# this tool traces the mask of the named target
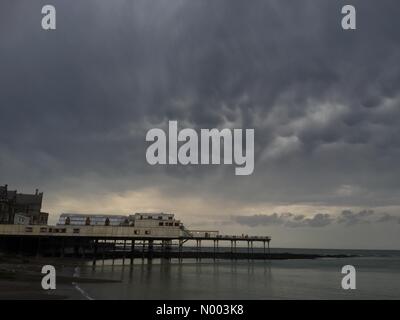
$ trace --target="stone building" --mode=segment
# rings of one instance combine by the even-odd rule
[[[22,217],[27,217],[29,220],[29,224],[47,224],[48,218],[48,213],[42,212],[41,209],[42,205],[43,193],[36,190],[35,194],[27,194],[19,193],[15,190],[9,190],[7,185],[0,186],[0,224],[18,224]]]

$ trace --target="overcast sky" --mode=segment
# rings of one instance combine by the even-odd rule
[[[225,233],[272,235],[274,247],[376,248],[400,249],[400,3],[396,0],[364,1],[351,0],[357,10],[357,31],[342,31],[340,8],[350,1],[230,0],[141,0],[29,1],[1,0],[0,6],[0,183],[25,192],[44,191],[44,209],[50,212],[53,224],[61,212],[130,213],[141,211],[161,211],[174,213],[190,227],[218,229]],[[251,176],[235,176],[233,166],[151,166],[146,163],[146,132],[153,127],[165,127],[168,120],[177,120],[181,128],[255,128],[255,170]],[[41,7],[51,2],[57,9],[57,31],[41,30]]]

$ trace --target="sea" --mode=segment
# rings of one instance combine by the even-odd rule
[[[110,280],[117,282],[96,283],[75,283],[76,288],[84,299],[115,299],[119,300],[140,299],[217,299],[250,300],[269,299],[400,299],[400,251],[370,250],[289,249],[273,248],[270,253],[279,252],[330,255],[351,255],[355,257],[308,259],[280,260],[220,260],[214,261],[209,259],[180,261],[173,259],[169,260],[161,259],[135,259],[131,266],[129,260],[99,261],[94,268],[90,263],[79,266],[80,277]],[[353,265],[356,271],[356,289],[342,289],[342,268],[346,265]]]

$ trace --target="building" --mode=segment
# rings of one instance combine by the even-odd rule
[[[70,225],[83,226],[87,225],[96,226],[118,226],[129,225],[128,216],[120,215],[93,214],[68,213],[61,214],[57,225]]]
[[[9,190],[7,185],[0,186],[0,224],[14,224],[15,222],[24,220],[24,224],[29,218],[29,224],[47,224],[49,214],[41,211],[43,197],[43,193],[39,193],[38,188],[34,194],[27,194],[19,193],[15,190]],[[22,216],[26,217],[28,219],[21,219]],[[15,215],[19,215],[16,220]]]
[[[131,232],[135,235],[162,235],[178,233],[179,234],[187,232],[180,220],[174,219],[174,214],[160,213],[137,213],[128,216],[124,215],[89,214],[71,213],[62,213],[56,226],[80,226],[85,227],[89,226],[98,227],[129,227],[130,231],[126,229],[124,232]]]
[[[128,216],[124,215],[91,214],[71,213],[62,213],[57,224],[57,225],[96,226],[120,226],[143,227],[151,227],[170,226],[179,227],[183,224],[178,220],[174,220],[174,214],[160,213],[137,213]]]

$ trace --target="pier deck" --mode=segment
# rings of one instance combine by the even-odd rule
[[[94,265],[97,260],[108,259],[130,259],[132,262],[134,258],[158,258],[199,259],[203,258],[224,259],[269,259],[271,237],[265,236],[231,235],[220,235],[215,231],[195,231],[185,230],[179,233],[149,234],[133,234],[130,227],[105,227],[99,228],[88,226],[82,227],[70,226],[66,227],[6,225],[0,225],[0,251],[22,254],[51,256],[58,257],[79,257],[93,260]],[[254,253],[254,244],[259,244],[263,251]],[[238,245],[247,248],[247,252],[238,251]],[[192,244],[189,252],[184,246],[188,243]],[[203,247],[204,243],[210,244],[207,248]],[[219,250],[224,243],[224,251]]]

